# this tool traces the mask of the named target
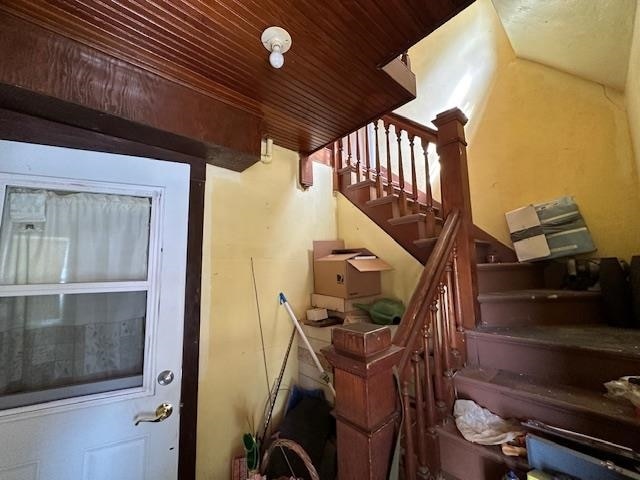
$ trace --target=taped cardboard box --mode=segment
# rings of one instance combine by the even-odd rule
[[[516,253],[520,261],[550,259],[592,252],[596,250],[589,231],[576,203],[572,197],[566,196],[552,201],[526,206],[506,213],[507,222]]]
[[[348,312],[358,310],[354,303],[360,303],[369,304],[382,297],[380,295],[376,295],[364,297],[360,297],[352,300],[339,297],[330,296],[313,293],[311,296],[311,306],[318,308],[323,308],[338,312]]]
[[[392,270],[391,266],[366,249],[344,249],[343,241],[335,241],[323,242],[314,242],[314,289],[317,294],[347,299],[378,295],[381,291],[381,271]]]

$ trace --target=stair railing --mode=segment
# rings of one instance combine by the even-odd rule
[[[394,345],[403,349],[398,365],[405,420],[403,433],[405,479],[425,478],[439,468],[435,432],[436,425],[450,414],[454,400],[453,373],[464,364],[466,351],[464,330],[476,326],[477,308],[476,261],[472,231],[472,221],[464,126],[468,120],[458,108],[438,114],[433,122],[437,129],[432,129],[394,114],[385,115],[379,120],[335,142],[333,148],[333,159],[341,192],[352,183],[370,182],[377,198],[392,196],[399,202],[400,216],[426,210],[426,220],[431,235],[437,239],[393,340]],[[430,162],[427,153],[430,143],[435,144],[439,159],[439,182],[441,205],[434,201],[431,187]],[[419,192],[416,180],[416,152],[423,154],[425,165],[425,192]],[[402,159],[403,153],[409,152],[410,178],[409,184]],[[436,208],[444,221],[441,232],[436,231]],[[393,139],[398,144],[394,153],[391,148]],[[396,162],[392,162],[392,153],[396,154]],[[422,148],[417,150],[416,138]]]
[[[454,396],[452,380],[454,369],[462,366],[457,334],[461,326],[459,313],[456,309],[457,279],[454,269],[456,250],[456,239],[461,225],[460,212],[456,209],[448,217],[432,253],[429,258],[393,341],[395,346],[405,347],[397,368],[400,373],[401,391],[403,402],[405,456],[404,460],[405,478],[414,480],[417,474],[425,477],[430,471],[429,449],[434,450],[434,429],[438,422],[447,416],[453,404]]]
[[[436,211],[431,184],[430,169],[434,168],[434,163],[429,161],[428,151],[431,144],[436,145],[438,131],[391,112],[333,143],[334,164],[339,178],[337,189],[341,190],[354,183],[369,182],[374,186],[376,198],[398,195],[399,216],[425,211],[426,236],[433,237],[436,233]],[[425,190],[420,192],[418,184],[418,161],[422,162]],[[409,162],[408,166],[403,158],[408,158]]]

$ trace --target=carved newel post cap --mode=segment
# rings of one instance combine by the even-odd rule
[[[335,328],[332,333],[332,343],[337,353],[350,356],[359,359],[365,360],[370,357],[391,348],[391,331],[387,326],[383,326],[366,323],[357,323]]]
[[[445,111],[438,114],[432,123],[438,127],[443,124],[447,123],[453,120],[455,120],[464,125],[468,124],[468,119],[464,112],[456,107]]]

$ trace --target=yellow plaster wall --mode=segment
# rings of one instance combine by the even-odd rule
[[[345,245],[349,248],[363,247],[369,249],[392,266],[393,270],[382,273],[382,293],[386,296],[402,300],[406,305],[412,294],[423,268],[420,263],[409,254],[381,229],[347,199],[339,193],[337,197],[337,212],[338,236],[345,241]]]
[[[626,258],[640,250],[640,217],[636,214],[640,205],[638,173],[640,153],[634,160],[629,132],[629,124],[636,141],[636,152],[640,151],[640,29],[636,28],[627,91],[628,121],[623,97],[619,92],[536,63],[516,58],[497,14],[490,0],[480,0],[408,51],[419,83],[417,99],[398,109],[399,113],[427,125],[439,111],[458,106],[470,117],[466,130],[469,146],[469,163],[474,222],[510,245],[504,212],[524,205],[549,200],[562,195],[574,195],[592,232],[600,256],[614,255]]]
[[[424,124],[434,126],[430,123],[438,113],[456,107],[462,108],[469,120],[466,130],[468,138],[472,139],[485,106],[489,93],[501,67],[516,57],[499,18],[490,0],[477,0],[476,2],[414,46],[409,51],[412,69],[416,76],[417,84],[417,98],[396,110],[396,112]]]
[[[314,165],[315,185],[306,192],[297,187],[297,154],[274,146],[274,163],[267,165],[258,163],[241,174],[209,166],[207,170],[203,267],[198,426],[197,439],[197,480],[217,480],[230,478],[230,462],[235,453],[241,452],[241,435],[261,418],[268,390],[264,372],[256,302],[252,281],[251,262],[253,257],[270,383],[277,376],[292,329],[291,321],[278,303],[277,294],[283,290],[297,315],[301,316],[308,306],[313,283],[311,256],[312,240],[336,238],[335,200],[332,193],[331,170],[323,165]],[[297,357],[295,353],[290,356],[283,386],[288,387],[297,376]],[[281,392],[281,399],[286,398],[287,392]]]
[[[640,171],[640,8],[636,8],[635,23],[632,46],[631,48],[630,59],[625,92],[629,123],[634,147],[636,163],[638,170]]]
[[[640,250],[640,196],[637,171],[633,156],[623,96],[598,84],[528,61],[516,59],[503,68],[489,97],[485,111],[469,149],[469,162],[474,221],[504,241],[510,241],[502,213],[526,204],[549,200],[564,195],[574,196],[592,233],[600,256],[616,256],[627,258]]]

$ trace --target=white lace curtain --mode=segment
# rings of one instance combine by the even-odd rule
[[[52,284],[146,280],[147,269],[151,203],[149,199],[129,196],[86,193],[74,193],[7,187],[0,231],[0,291],[8,285]],[[99,289],[89,294],[59,294],[53,286],[50,294],[33,296],[17,295],[0,297],[0,394],[76,382],[83,379],[106,377],[141,368],[146,292],[99,293]]]

